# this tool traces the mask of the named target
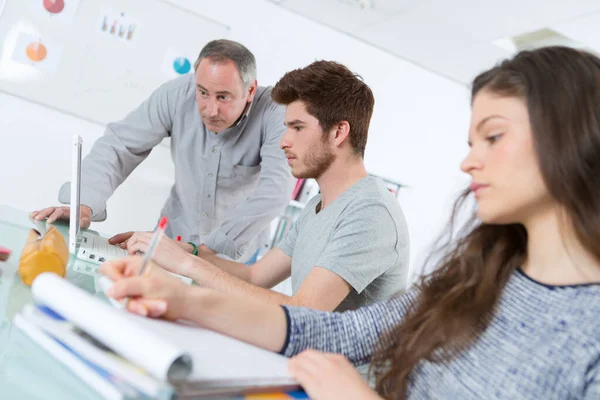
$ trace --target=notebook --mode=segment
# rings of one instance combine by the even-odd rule
[[[72,144],[72,171],[70,203],[69,242],[69,251],[81,259],[98,264],[118,258],[124,257],[128,255],[127,251],[118,246],[109,244],[108,239],[93,232],[85,231],[80,231],[80,208],[81,186],[81,169],[82,147],[82,141],[81,136],[74,134]]]
[[[183,322],[178,323],[136,316],[122,309],[114,307],[104,300],[88,293],[55,274],[43,273],[34,280],[31,291],[34,302],[15,315],[14,324],[92,387],[106,398],[120,399],[142,395],[154,398],[170,398],[174,392],[181,398],[240,394],[250,392],[277,391],[299,389],[297,382],[288,374],[286,357],[223,335]]]

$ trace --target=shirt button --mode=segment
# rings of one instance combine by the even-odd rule
[[[203,231],[202,234],[204,235],[206,235],[210,232],[206,231]]]
[[[202,214],[203,217],[208,217],[208,213],[204,212]]]
[[[208,177],[211,178],[213,177],[213,173],[208,173]]]
[[[209,192],[206,196],[207,198],[211,198],[211,194]]]
[[[214,153],[216,153],[218,149],[218,147],[217,146],[213,146],[212,151]]]

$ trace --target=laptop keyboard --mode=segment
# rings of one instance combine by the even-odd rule
[[[118,246],[109,244],[107,238],[97,235],[83,233],[82,238],[80,254],[83,254],[85,259],[92,262],[100,263],[118,258],[124,257],[128,256],[128,252]]]
[[[78,258],[91,263],[99,264],[119,258],[128,256],[128,252],[118,246],[112,245],[108,243],[108,239],[94,234],[90,234],[83,232],[81,236],[81,242],[79,247]],[[191,278],[166,271],[170,274],[189,284],[193,283]],[[76,270],[91,275],[89,266],[81,266],[77,265]]]

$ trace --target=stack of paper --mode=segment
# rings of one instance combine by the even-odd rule
[[[35,303],[27,306],[15,316],[14,323],[36,342],[68,367],[77,375],[106,398],[117,399],[132,397],[170,398],[175,390],[178,397],[244,393],[254,391],[297,388],[297,384],[287,371],[287,359],[282,356],[196,326],[140,317],[115,307],[89,294],[60,277],[50,273],[44,273],[36,278],[32,286],[32,293]]]

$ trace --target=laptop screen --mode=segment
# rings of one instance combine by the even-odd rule
[[[73,135],[72,148],[72,163],[70,195],[69,249],[72,254],[75,254],[76,250],[80,227],[80,202],[81,180],[81,167],[82,145],[82,139],[78,134]]]

